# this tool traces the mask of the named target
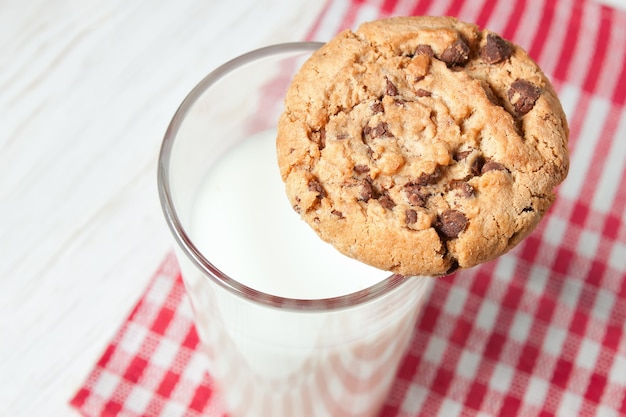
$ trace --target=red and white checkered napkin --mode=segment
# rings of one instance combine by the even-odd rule
[[[342,28],[387,15],[414,14],[453,15],[492,29],[525,47],[553,80],[571,122],[571,168],[569,177],[560,189],[557,202],[533,235],[512,252],[491,263],[437,281],[433,293],[417,324],[415,335],[381,416],[398,416],[608,416],[626,415],[626,214],[626,14],[592,2],[569,0],[500,1],[490,0],[370,0],[330,0],[312,31],[310,39],[326,40]],[[224,416],[224,411],[207,375],[176,261],[171,255],[164,261],[147,290],[71,402],[84,416]]]

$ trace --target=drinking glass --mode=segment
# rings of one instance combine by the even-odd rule
[[[283,100],[291,79],[300,66],[321,44],[311,42],[299,42],[270,46],[247,53],[224,64],[205,77],[184,100],[172,119],[164,138],[158,163],[158,184],[161,203],[167,223],[176,243],[175,248],[184,282],[193,310],[195,323],[202,347],[208,358],[209,373],[231,417],[314,417],[365,417],[377,415],[388,394],[398,367],[412,337],[416,318],[432,285],[431,277],[406,277],[390,274],[374,285],[349,293],[326,297],[304,297],[291,298],[262,290],[223,269],[218,255],[204,249],[197,242],[208,237],[219,244],[230,231],[198,230],[193,226],[199,190],[209,171],[235,146],[262,132],[275,129],[283,107]],[[253,237],[255,221],[252,227],[236,234],[242,244],[229,249],[240,263],[259,257],[277,267],[287,261],[283,253],[272,251],[262,244],[254,248],[243,245],[247,232]],[[242,169],[252,169],[247,161],[242,161]],[[308,267],[302,264],[303,274]]]

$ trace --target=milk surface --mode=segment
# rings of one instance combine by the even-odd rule
[[[232,278],[256,290],[283,297],[309,299],[336,297],[358,291],[371,286],[387,278],[390,274],[344,256],[319,238],[291,207],[286,195],[277,164],[275,146],[275,131],[265,131],[235,145],[211,167],[198,192],[197,200],[192,210],[190,234],[200,251],[218,268]]]
[[[309,311],[274,308],[240,297],[209,279],[182,252],[179,257],[185,283],[194,311],[196,327],[208,359],[209,371],[233,417],[374,417],[382,404],[411,337],[416,315],[432,281],[422,277],[413,277],[367,301],[349,308]],[[193,242],[211,263],[232,278],[258,291],[289,298],[318,299],[341,296],[367,288],[386,279],[390,274],[344,256],[319,238],[291,207],[281,181],[275,155],[275,132],[269,130],[235,145],[207,169],[206,177],[196,194],[187,231]]]

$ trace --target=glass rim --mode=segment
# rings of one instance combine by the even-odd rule
[[[166,130],[158,157],[157,182],[160,204],[169,228],[177,244],[197,268],[204,274],[204,278],[209,279],[238,296],[269,307],[284,309],[315,311],[326,311],[360,305],[386,294],[408,280],[416,278],[390,273],[389,277],[371,286],[358,291],[335,297],[314,299],[287,298],[262,292],[241,283],[223,272],[209,261],[195,245],[187,233],[178,215],[171,195],[169,166],[171,154],[178,131],[190,109],[204,92],[231,70],[261,58],[292,52],[313,52],[324,44],[320,42],[293,42],[272,45],[253,50],[238,56],[224,63],[206,75],[188,94],[177,109]]]

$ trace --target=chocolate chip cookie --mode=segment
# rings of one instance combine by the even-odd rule
[[[533,230],[555,199],[554,188],[565,179],[568,169],[568,126],[562,107],[549,80],[522,48],[489,31],[448,17],[398,17],[364,23],[355,31],[345,30],[314,53],[296,75],[285,98],[285,109],[279,121],[277,137],[278,162],[291,205],[320,236],[344,254],[381,269],[404,275],[442,275],[491,260],[511,249]]]

